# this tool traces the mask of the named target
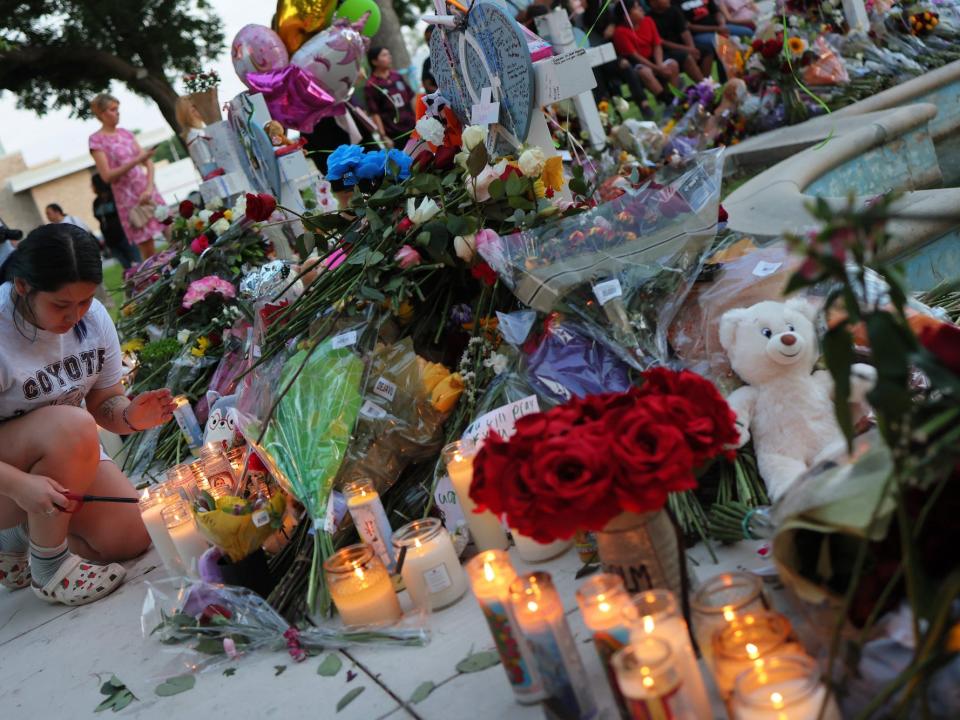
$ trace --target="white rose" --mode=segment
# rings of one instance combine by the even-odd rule
[[[178,332],[176,338],[178,342],[182,345],[186,344],[190,340],[191,332],[187,329],[183,329]]]
[[[213,212],[209,210],[205,209],[199,212],[198,216],[200,220],[204,223],[208,223],[211,216],[212,216]]]
[[[221,235],[227,231],[230,227],[230,222],[224,218],[220,218],[211,226],[211,230],[218,235]]]
[[[438,120],[432,117],[423,116],[416,124],[415,129],[420,138],[429,143],[437,146],[442,145],[444,138],[444,127]]]
[[[524,151],[520,156],[518,162],[519,167],[524,176],[533,178],[540,176],[544,168],[546,160],[544,153],[539,147],[531,147]]]
[[[508,363],[508,357],[499,353],[493,353],[490,357],[483,362],[484,366],[493,369],[495,375],[500,375],[506,370]]]
[[[424,198],[419,207],[414,198],[409,198],[407,202],[407,214],[409,219],[417,226],[424,224],[441,212],[440,206],[431,198]]]
[[[235,217],[243,217],[246,213],[246,198],[245,194],[241,194],[235,203],[233,207],[233,213]]]
[[[476,251],[476,242],[474,233],[466,236],[456,236],[454,239],[454,247],[456,255],[466,263],[470,263],[474,258]]]
[[[494,166],[487,166],[481,171],[480,175],[475,178],[467,178],[465,182],[468,193],[476,202],[485,202],[490,199],[489,188],[490,184],[501,176],[505,170],[507,166],[506,160],[502,160]]]
[[[219,197],[214,197],[209,201],[205,203],[205,208],[214,211],[221,209],[223,206],[223,200]]]
[[[164,205],[157,205],[154,212],[154,216],[156,220],[163,221],[170,217],[170,211],[168,206]]]
[[[615,108],[618,112],[622,114],[626,113],[629,109],[629,104],[623,97],[619,96],[615,96],[613,99],[613,104]]]
[[[471,151],[477,146],[486,141],[488,130],[486,126],[471,125],[462,130],[462,145],[465,150]]]

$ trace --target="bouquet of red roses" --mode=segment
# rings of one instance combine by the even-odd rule
[[[577,398],[546,412],[525,416],[516,421],[516,432],[508,441],[491,433],[475,460],[470,496],[482,508],[507,517],[509,526],[543,544],[570,537],[578,530],[602,530],[609,521],[622,512],[642,513],[662,509],[670,493],[696,488],[696,470],[738,443],[734,413],[711,382],[692,372],[656,368],[643,373],[643,385],[625,392]]]

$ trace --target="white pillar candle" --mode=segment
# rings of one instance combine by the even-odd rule
[[[699,717],[707,718],[711,716],[711,705],[691,641],[688,627],[681,614],[673,593],[662,588],[643,592],[632,598],[630,603],[624,609],[623,614],[626,622],[630,627],[632,641],[638,641],[648,637],[660,639],[669,644],[674,662],[682,679],[689,703]]]
[[[762,668],[749,670],[737,678],[731,708],[733,720],[806,720],[810,718],[821,718],[825,720],[841,720],[841,716],[833,697],[827,699],[822,717],[820,712],[826,698],[827,689],[820,680],[820,670],[816,662],[809,657],[796,655],[775,655],[764,660]]]
[[[513,538],[517,553],[522,560],[529,563],[539,563],[557,557],[567,551],[573,545],[573,539],[555,541],[551,543],[544,544],[526,536],[511,528],[511,534]]]
[[[683,676],[667,642],[659,638],[645,637],[630,644],[615,654],[612,661],[619,686],[628,708],[628,717],[638,720],[647,720],[651,718],[669,718],[673,720],[702,720],[713,717],[712,712],[704,716],[695,710]]]
[[[345,625],[356,626],[391,624],[400,619],[402,612],[390,575],[371,547],[364,544],[345,547],[326,560],[324,564],[325,575],[332,599]]]
[[[436,610],[447,606],[462,598],[468,583],[449,535],[438,519],[428,518],[411,522],[396,531],[393,539],[397,552],[397,560],[404,583],[415,605]]]
[[[473,477],[473,463],[477,448],[472,441],[463,440],[449,444],[443,450],[443,455],[450,480],[462,509],[472,538],[479,551],[500,549],[505,550],[509,545],[508,538],[498,518],[490,511],[476,512],[476,504],[470,497],[469,492]]]
[[[597,654],[607,677],[608,683],[619,708],[621,716],[627,716],[627,707],[618,685],[615,671],[611,663],[613,655],[629,642],[629,632],[624,613],[630,599],[621,576],[607,573],[600,573],[585,580],[577,591],[576,596],[585,624],[591,632]]]
[[[392,531],[380,497],[370,480],[357,480],[344,486],[343,493],[347,500],[347,508],[363,542],[370,546],[391,573],[395,567],[395,555],[392,543]]]
[[[162,517],[162,511],[173,498],[165,493],[162,487],[145,489],[141,495],[139,505],[142,519],[153,544],[157,551],[168,573],[172,575],[184,575],[184,565],[167,529],[166,525]]]
[[[201,533],[194,520],[191,509],[185,501],[178,500],[163,508],[161,515],[175,547],[183,563],[187,574],[195,578],[199,577],[198,567],[200,558],[210,545]]]

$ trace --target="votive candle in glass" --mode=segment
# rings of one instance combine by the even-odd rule
[[[237,477],[220,443],[207,443],[201,449],[201,463],[204,475],[210,484],[211,488],[225,488],[228,494],[233,494],[235,490]]]
[[[343,548],[324,562],[325,577],[334,603],[345,625],[356,626],[390,624],[400,619],[402,612],[390,575],[371,547],[365,544],[358,544]]]
[[[192,577],[199,577],[198,568],[200,558],[210,545],[197,526],[190,507],[186,501],[176,500],[162,509],[161,513],[168,532],[188,574]]]
[[[629,643],[629,631],[624,614],[630,600],[621,577],[613,574],[602,573],[593,576],[582,583],[576,594],[577,600],[586,625],[591,632],[595,647],[614,697],[621,711],[621,715],[626,715],[627,709],[626,704],[618,686],[616,676],[611,661],[614,654]]]
[[[347,501],[347,508],[363,542],[371,546],[388,570],[392,572],[395,568],[395,556],[392,540],[392,531],[379,494],[374,488],[372,481],[368,479],[360,479],[347,484],[342,489]]]
[[[712,640],[715,632],[722,629],[742,615],[762,611],[768,609],[762,591],[761,580],[755,575],[743,572],[729,572],[713,577],[698,588],[691,601],[691,618],[693,626],[693,634],[701,653],[711,670],[713,670],[712,650]]]
[[[467,587],[467,580],[449,534],[437,518],[427,518],[413,521],[401,527],[394,533],[393,541],[397,554],[397,560],[404,583],[415,605],[435,610],[451,605],[462,597]]]
[[[689,703],[697,713],[697,717],[709,718],[712,712],[709,697],[692,644],[688,628],[673,593],[664,589],[655,589],[642,592],[632,597],[629,603],[624,609],[624,619],[630,628],[632,640],[637,641],[650,637],[666,641],[670,646],[672,658],[682,679]]]
[[[580,720],[596,717],[597,710],[584,667],[564,614],[563,606],[549,574],[540,571],[518,577],[510,585],[511,606],[519,629],[530,646],[533,659],[544,686],[546,697],[544,701],[549,716],[572,720]]]
[[[497,549],[506,550],[509,545],[507,536],[499,519],[490,511],[476,512],[476,504],[470,497],[469,492],[473,477],[473,464],[478,448],[472,440],[462,440],[447,445],[442,452],[447,471],[466,520],[472,538],[479,551]]]
[[[672,653],[669,643],[659,638],[645,637],[631,643],[613,656],[613,664],[619,686],[628,706],[628,717],[634,720],[666,719],[675,720],[703,720],[714,717],[711,712],[706,715],[699,714],[686,687],[686,682]]]
[[[764,666],[764,659],[774,654],[790,653],[804,655],[804,649],[791,639],[792,629],[788,620],[779,613],[765,611],[752,614],[744,615],[716,632],[713,638],[714,677],[721,697],[728,702],[734,689],[736,679],[743,672]]]
[[[188,501],[193,500],[197,493],[196,477],[190,466],[186,464],[179,464],[168,469],[166,485],[170,489],[170,493]]]
[[[509,594],[510,584],[518,577],[507,553],[501,550],[490,550],[479,553],[465,565],[473,592],[487,621],[509,682],[518,702],[528,704],[539,702],[544,696],[542,683],[532,661],[528,644],[517,628],[512,616]]]
[[[822,720],[841,720],[841,715],[833,696],[827,698],[827,689],[820,679],[820,668],[812,658],[801,655],[778,654],[765,659],[762,667],[743,672],[737,678],[731,706],[732,720],[804,720],[818,718]],[[822,715],[820,713],[825,701],[826,706]]]
[[[166,570],[172,575],[183,575],[185,567],[164,522],[162,515],[163,508],[176,499],[166,492],[167,488],[163,486],[158,486],[153,488],[147,488],[141,494],[139,501],[139,507],[144,524],[153,544],[157,551]]]

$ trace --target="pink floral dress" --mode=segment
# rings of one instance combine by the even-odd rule
[[[131,226],[129,222],[129,212],[139,202],[139,198],[146,188],[148,180],[147,169],[142,165],[137,165],[111,184],[120,220],[127,238],[131,242],[139,245],[163,234],[163,226],[157,219],[151,219],[145,226],[138,229]],[[100,150],[105,153],[110,168],[116,168],[140,154],[141,148],[132,133],[119,127],[114,133],[108,134],[98,131],[89,137],[89,151]],[[166,204],[161,195],[154,189],[153,200],[158,206]]]

